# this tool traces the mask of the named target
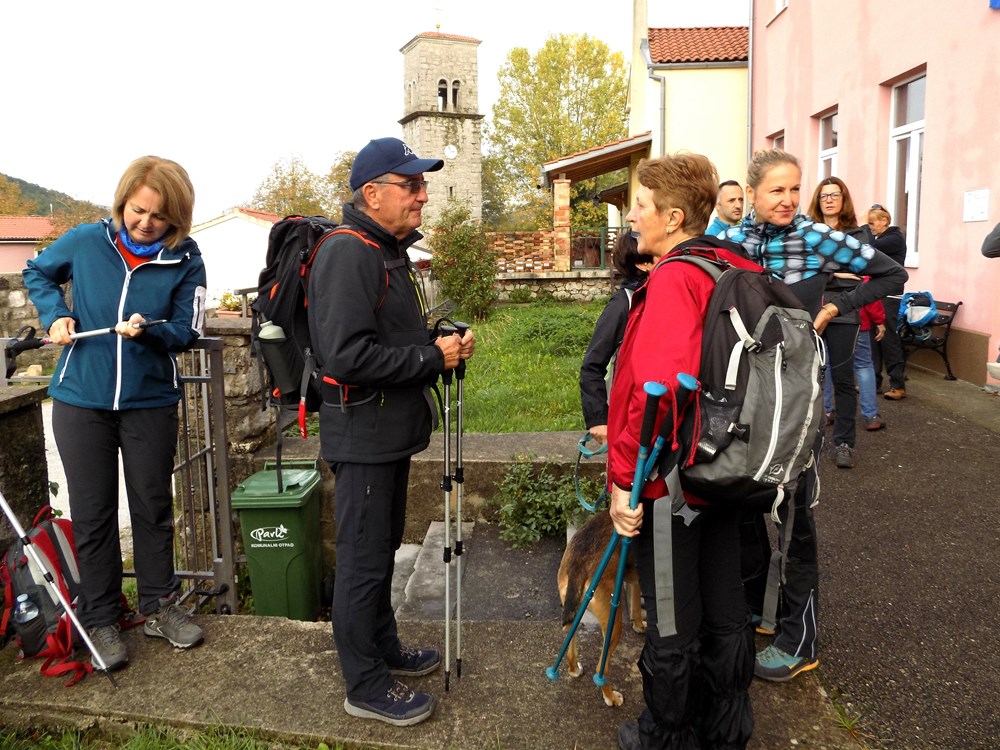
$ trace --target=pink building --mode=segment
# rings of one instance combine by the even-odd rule
[[[53,234],[54,226],[51,218],[43,216],[22,216],[2,215],[0,219],[0,273],[19,272],[25,267],[27,260],[35,257],[37,244]]]
[[[1000,0],[965,0],[956,4],[925,0],[842,0],[834,4],[795,0],[753,0],[751,26],[751,148],[778,146],[798,156],[803,169],[802,206],[804,210],[819,179],[832,174],[842,178],[849,187],[863,224],[871,204],[883,204],[907,237],[908,291],[929,290],[938,299],[964,302],[956,316],[949,345],[949,357],[957,377],[980,385],[986,383],[985,361],[996,359],[1000,336],[1000,261],[981,256],[982,239],[1000,222],[1000,79],[996,73],[1000,50],[1000,6]],[[937,369],[942,361],[928,351],[913,360]]]

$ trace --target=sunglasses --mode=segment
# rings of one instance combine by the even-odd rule
[[[832,201],[837,199],[841,197],[842,192],[838,191],[839,192],[825,193],[821,193],[819,196],[820,201]]]
[[[871,205],[871,209],[869,210],[885,210],[884,206],[880,204],[876,203]]]
[[[375,184],[392,185],[408,188],[409,192],[416,194],[427,188],[428,182],[425,180],[415,180],[397,181],[371,181]]]

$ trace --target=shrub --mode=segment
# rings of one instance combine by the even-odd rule
[[[441,283],[443,295],[465,311],[473,320],[487,320],[498,297],[498,291],[496,287],[497,256],[481,223],[471,219],[471,212],[466,204],[450,200],[437,222],[430,227],[433,255],[431,263],[433,273]]]
[[[555,464],[546,462],[537,467],[530,455],[518,454],[506,468],[491,502],[499,507],[500,537],[514,548],[525,548],[547,536],[563,533],[568,522],[579,523],[590,516],[582,507],[577,497],[572,472],[564,472]],[[580,481],[580,492],[592,501],[600,494],[600,484],[584,476]]]

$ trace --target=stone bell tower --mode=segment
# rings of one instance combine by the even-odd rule
[[[404,102],[402,119],[403,139],[420,158],[441,158],[446,163],[441,171],[426,174],[429,202],[423,212],[423,224],[425,229],[434,223],[450,199],[466,202],[474,218],[479,219],[482,214],[482,172],[481,127],[483,116],[478,113],[478,66],[477,49],[481,40],[437,32],[424,32],[414,37],[401,48],[404,59]]]

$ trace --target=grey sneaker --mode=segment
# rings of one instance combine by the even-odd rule
[[[199,645],[204,639],[203,630],[191,620],[191,615],[175,602],[162,606],[157,612],[147,616],[144,627],[145,635],[155,637],[166,638],[175,648],[186,649]]]
[[[855,466],[854,451],[850,446],[845,443],[837,446],[835,454],[835,463],[838,468],[852,468]]]
[[[120,630],[117,624],[107,626],[99,626],[88,630],[88,635],[98,653],[109,671],[118,669],[128,664],[128,656],[126,647],[120,636]],[[100,670],[100,666],[92,654],[91,663],[95,669]]]

